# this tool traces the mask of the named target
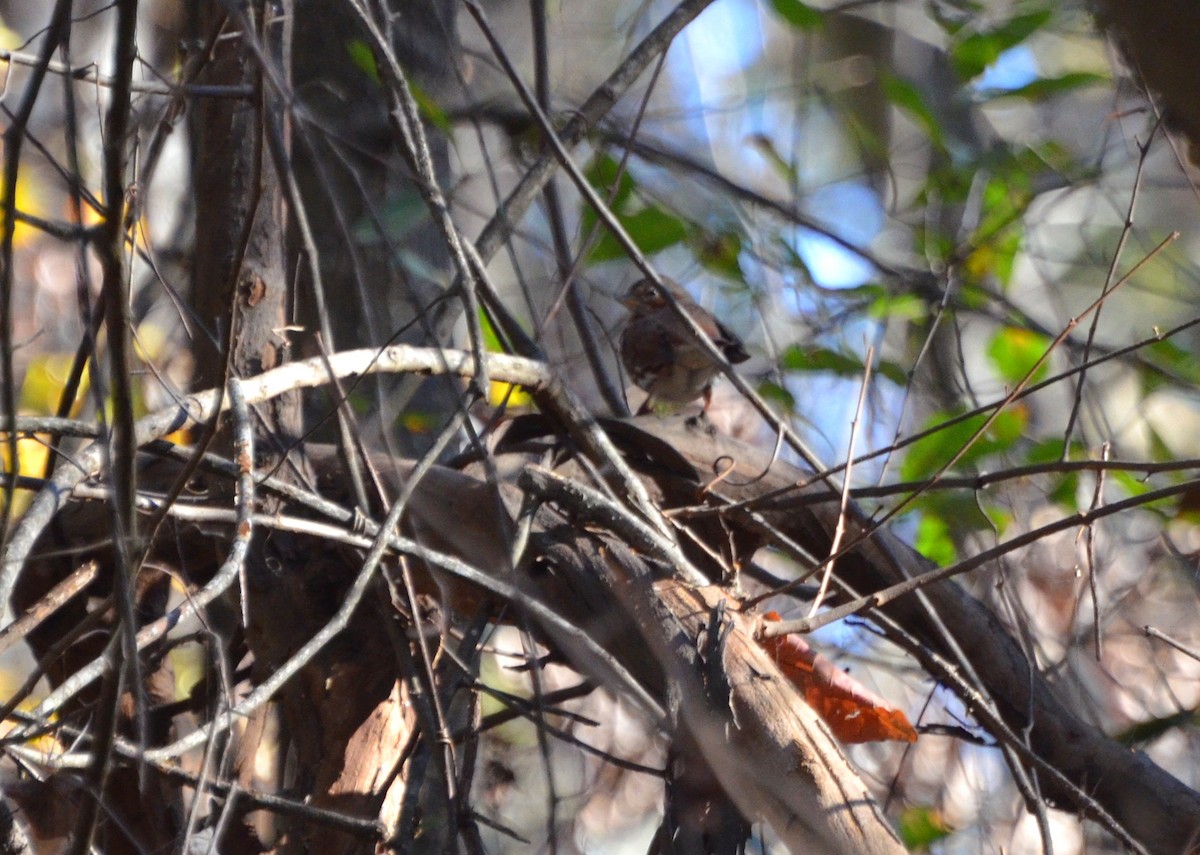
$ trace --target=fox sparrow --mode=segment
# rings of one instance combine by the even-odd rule
[[[648,413],[656,401],[680,406],[703,396],[705,412],[711,400],[711,384],[721,371],[689,327],[675,313],[650,279],[643,279],[634,284],[621,300],[631,313],[620,339],[620,351],[623,364],[636,385],[649,393],[638,413]],[[719,352],[731,363],[741,363],[750,358],[741,341],[711,313],[697,304],[683,288],[673,281],[664,280],[668,290],[680,307],[708,337]]]

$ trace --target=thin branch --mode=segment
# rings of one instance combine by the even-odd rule
[[[1139,153],[1129,200],[1117,245],[1114,250],[1101,292],[1102,296],[1114,288],[1119,264],[1126,243],[1133,229],[1136,204],[1142,184],[1144,169],[1155,133],[1161,124],[1161,117],[1146,141],[1138,145]],[[1064,431],[1063,457],[1067,458],[1071,452],[1071,439],[1082,404],[1086,379],[1086,368],[1078,373],[1072,405]],[[1102,309],[1098,307],[1092,318],[1083,347],[1081,362],[1086,364],[1096,337]]]
[[[235,465],[237,469],[237,485],[235,507],[237,515],[234,538],[228,556],[216,576],[227,575],[230,579],[236,574],[241,583],[241,601],[242,627],[251,628],[250,601],[246,571],[246,559],[254,529],[253,518],[256,491],[254,473],[254,431],[247,404],[241,388],[241,382],[231,377],[228,384],[228,395],[233,416]]]
[[[602,397],[613,414],[626,417],[629,413],[622,389],[615,383],[602,355],[592,317],[576,284],[575,265],[583,259],[588,243],[586,239],[581,243],[578,261],[574,262],[568,237],[563,204],[557,183],[552,180],[546,183],[543,194],[559,280],[558,285],[579,338],[587,361]],[[547,27],[547,9],[544,0],[529,0],[537,98],[539,106],[546,114],[552,110]],[[559,304],[557,298],[542,321],[543,326],[551,321]],[[613,186],[613,194],[619,185],[619,177]],[[665,59],[665,51],[660,59]]]
[[[1100,459],[1061,461],[1015,466],[971,476],[944,477],[935,483],[930,479],[908,482],[898,482],[881,486],[850,488],[850,497],[857,501],[908,494],[918,490],[965,490],[980,492],[998,484],[1022,480],[1041,475],[1064,475],[1078,473],[1134,472],[1146,475],[1181,472],[1200,469],[1200,458],[1183,458],[1169,461],[1147,461]],[[810,486],[811,481],[772,492],[770,500],[755,499],[737,503],[673,508],[668,512],[671,518],[699,518],[724,515],[744,509],[785,505],[791,509],[838,502],[840,493],[826,492],[789,496],[791,492]]]
[[[446,809],[452,815],[458,815],[462,806],[457,803],[461,795],[456,789],[456,771],[458,767],[454,742],[451,737],[442,696],[438,693],[434,657],[424,633],[417,632],[417,641],[422,669],[419,676],[426,683],[426,690],[423,694],[431,706],[430,731],[425,735],[442,748],[440,754],[436,753],[439,776],[445,785]],[[466,418],[464,410],[452,417],[442,429],[436,439],[408,473],[400,494],[392,505],[387,518],[379,529],[367,558],[368,562],[379,563],[402,514],[422,481],[452,442]],[[400,572],[408,611],[419,621],[420,609],[415,586],[408,562],[401,555]],[[500,564],[499,568],[503,573],[509,569]]]
[[[1164,633],[1151,625],[1146,625],[1143,629],[1144,633],[1147,637],[1154,638],[1162,641],[1189,657],[1200,662],[1200,649],[1195,648],[1185,644]]]
[[[668,563],[689,584],[700,586],[709,585],[711,581],[692,565],[676,543],[664,537],[652,528],[631,515],[619,505],[609,500],[601,493],[575,481],[565,478],[539,466],[529,466],[521,471],[517,482],[519,487],[539,500],[560,502],[570,509],[572,516],[582,521],[597,523],[612,529],[634,547],[646,551],[653,556]]]
[[[1008,746],[1028,764],[1065,790],[1069,791],[1090,816],[1107,829],[1124,845],[1139,855],[1149,854],[1090,793],[1065,776],[1063,772],[1034,751],[1027,743],[1016,734],[996,709],[994,701],[965,679],[962,672],[961,663],[955,663],[919,641],[887,615],[882,613],[873,617],[880,623],[887,638],[914,657],[930,675],[953,690],[969,708],[972,716],[995,740]]]
[[[839,512],[835,529],[829,549],[829,556],[823,564],[824,571],[817,592],[810,607],[808,617],[812,618],[820,608],[827,592],[829,583],[834,567],[834,558],[839,552],[842,539],[845,533],[849,510],[850,487],[852,474],[851,466],[847,465],[844,475],[841,491]],[[851,425],[847,461],[853,460],[855,443],[858,435],[858,427],[870,382],[873,359],[873,348],[868,348],[865,363],[864,374],[861,384],[855,412]],[[818,572],[823,568],[819,567],[813,572]]]
[[[939,467],[929,483],[936,484],[991,427],[999,417],[1030,383],[1037,372],[1059,346],[1065,341],[1083,318],[1100,310],[1109,297],[1120,287],[1130,281],[1135,273],[1179,237],[1179,232],[1172,232],[1150,251],[1123,276],[1089,305],[1077,316],[1070,319],[1016,385],[990,413],[983,422],[959,447],[949,460]],[[911,505],[925,490],[918,490],[890,509],[875,522],[881,525]]]
[[[150,95],[200,97],[248,99],[255,94],[252,86],[221,86],[190,84],[151,83],[140,81],[130,81],[127,91]],[[94,63],[74,67],[62,62],[52,61],[45,64],[45,71],[76,81],[89,83],[106,88],[117,87],[117,78],[101,74]],[[40,63],[39,58],[18,51],[0,50],[0,62],[16,65],[38,68]]]
[[[136,56],[137,0],[116,0],[114,59],[115,75],[104,128],[103,155],[104,218],[95,248],[103,272],[101,294],[106,329],[113,422],[106,440],[99,443],[106,453],[114,496],[109,506],[113,527],[114,563],[113,578],[117,623],[106,653],[112,667],[102,686],[94,726],[93,758],[85,774],[85,788],[90,796],[80,806],[66,851],[71,855],[80,855],[90,849],[100,811],[102,795],[112,759],[110,750],[119,721],[118,705],[125,688],[132,692],[138,738],[144,745],[149,738],[142,673],[136,650],[135,579],[143,554],[137,539],[135,500],[137,479],[132,370],[130,287],[125,259],[125,181],[132,108],[131,79]],[[99,395],[101,377],[96,375],[93,385]]]
[[[4,157],[0,209],[3,213],[0,223],[0,404],[6,421],[2,426],[8,459],[15,470],[18,459],[16,434],[12,427],[12,420],[17,414],[12,309],[14,257],[13,250],[16,216],[17,182],[26,130],[54,53],[65,38],[70,26],[71,0],[57,0],[37,63],[25,87],[19,104],[2,136]],[[5,486],[0,513],[0,544],[7,541],[13,510],[12,485]],[[7,602],[7,596],[0,596],[0,603]]]
[[[25,639],[30,633],[91,584],[99,574],[99,567],[95,561],[87,561],[59,582],[36,603],[26,609],[20,617],[0,630],[0,655],[16,644]]]
[[[329,622],[241,702],[214,721],[202,728],[166,746],[146,752],[148,760],[158,761],[176,758],[221,733],[271,699],[279,688],[344,628],[373,575],[384,548],[392,546],[433,566],[520,604],[522,609],[555,627],[556,631],[567,633],[593,655],[602,656],[607,665],[612,668],[622,687],[656,721],[663,721],[664,713],[660,706],[623,667],[581,628],[559,617],[556,612],[529,597],[519,589],[452,556],[428,548],[406,538],[394,535],[374,541],[345,532],[347,538],[356,540],[358,546],[370,548],[373,552],[364,563],[341,604]],[[311,521],[296,519],[294,530],[320,534],[322,526],[314,527]],[[399,515],[394,508],[383,524],[385,528],[394,527]],[[261,524],[282,527],[281,517],[262,519]]]
[[[1101,605],[1099,596],[1095,550],[1096,527],[1092,523],[1084,528],[1085,548],[1088,582],[1092,602],[1093,636],[1096,661],[1102,662],[1102,642]],[[1102,468],[1096,471],[1093,495],[1089,510],[1094,513],[1103,501],[1106,470]],[[1102,449],[1101,459],[1106,461],[1111,450],[1111,444],[1106,442]]]

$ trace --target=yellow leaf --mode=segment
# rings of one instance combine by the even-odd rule
[[[19,409],[24,413],[43,414],[54,413],[57,409],[62,390],[65,384],[74,360],[73,355],[64,353],[48,353],[32,359],[27,367],[19,402]],[[83,401],[89,386],[89,374],[86,365],[76,402]]]
[[[17,176],[15,207],[18,212],[45,218],[44,202],[36,190],[36,177],[30,178],[30,168],[22,168]],[[14,229],[14,245],[18,247],[25,246],[33,242],[40,233],[38,229],[31,225],[18,221]],[[0,146],[0,155],[4,147]]]
[[[488,398],[490,406],[497,407],[504,405],[511,407],[517,407],[528,406],[532,400],[532,396],[521,387],[509,383],[498,381],[490,381]]]

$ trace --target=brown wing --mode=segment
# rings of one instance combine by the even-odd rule
[[[724,324],[714,318],[718,333],[713,340],[716,345],[730,363],[735,364],[747,361],[750,357],[739,337],[728,329]]]
[[[672,338],[662,325],[635,318],[627,324],[620,337],[620,352],[623,365],[635,384],[644,389],[648,389],[658,375],[667,370],[675,361],[675,348],[672,343]]]

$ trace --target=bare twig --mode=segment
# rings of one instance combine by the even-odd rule
[[[1112,289],[1117,276],[1117,271],[1124,248],[1134,226],[1134,215],[1151,142],[1161,124],[1161,117],[1150,133],[1150,138],[1138,145],[1139,154],[1121,233],[1113,252],[1106,278],[1101,290],[1102,297]],[[1071,439],[1082,404],[1087,373],[1084,367],[1077,377],[1072,405],[1064,432],[1063,458],[1068,458],[1071,453]],[[1092,318],[1083,347],[1081,361],[1085,366],[1088,361],[1098,328],[1102,307],[1098,306]]]
[[[1088,582],[1092,602],[1093,638],[1097,663],[1102,661],[1102,641],[1101,606],[1099,596],[1095,550],[1096,529],[1094,524],[1085,527],[1084,532]],[[1095,472],[1095,485],[1089,510],[1093,512],[1103,503],[1106,470],[1102,468]],[[1105,443],[1102,449],[1101,459],[1106,462],[1112,448],[1110,443]]]
[[[529,466],[518,476],[518,486],[542,501],[562,502],[578,519],[599,523],[613,529],[631,544],[672,565],[677,571],[682,579],[693,585],[707,585],[710,581],[693,566],[676,544],[633,516],[597,491],[538,466]]]
[[[135,496],[137,491],[135,420],[133,399],[130,294],[125,257],[125,181],[132,108],[131,80],[136,54],[137,0],[116,0],[114,47],[115,75],[108,106],[103,144],[104,219],[94,246],[103,272],[101,294],[106,330],[113,420],[110,433],[101,444],[107,456],[114,498],[109,505],[113,526],[114,563],[113,582],[117,624],[106,653],[113,667],[102,686],[94,727],[93,758],[83,778],[90,797],[82,801],[66,851],[71,855],[81,855],[90,849],[111,760],[110,750],[118,723],[118,706],[123,687],[132,692],[138,738],[144,745],[148,738],[145,696],[135,637],[135,580],[143,554],[137,539]],[[99,394],[101,376],[92,379]]]
[[[817,613],[825,597],[834,566],[834,557],[838,554],[842,539],[845,533],[848,514],[852,468],[848,461],[845,471],[841,489],[839,513],[837,522],[830,546],[828,559],[815,571],[823,571],[817,594],[814,598],[808,615],[810,619]],[[851,462],[854,457],[854,449],[858,431],[858,427],[870,382],[873,359],[873,348],[868,348],[865,363],[864,375],[862,380],[854,417],[851,424],[850,436],[846,459]]]
[[[246,99],[254,94],[253,88],[248,86],[218,86],[191,84],[151,83],[140,81],[131,81],[127,90],[141,94],[168,96],[174,97],[180,94],[190,97],[204,97]],[[117,85],[117,78],[102,74],[94,63],[78,66],[71,66],[66,63],[52,61],[45,64],[45,71],[62,76],[74,81],[84,82],[111,89]],[[38,69],[41,59],[22,52],[6,50],[0,50],[0,62]]]
[[[27,635],[83,590],[97,577],[99,569],[95,561],[88,561],[58,583],[35,604],[27,609],[22,616],[0,630],[0,655],[15,644],[25,639]]]
[[[237,518],[234,537],[228,557],[218,572],[218,577],[223,572],[236,573],[241,583],[241,598],[243,627],[251,627],[250,602],[246,572],[246,560],[253,531],[253,514],[255,506],[254,451],[254,434],[248,408],[238,380],[232,377],[227,384],[231,411],[234,417],[234,449],[237,472],[236,510]]]
[[[1185,644],[1164,633],[1151,625],[1146,625],[1143,630],[1147,637],[1154,638],[1162,641],[1189,657],[1200,662],[1200,649],[1195,648]]]

